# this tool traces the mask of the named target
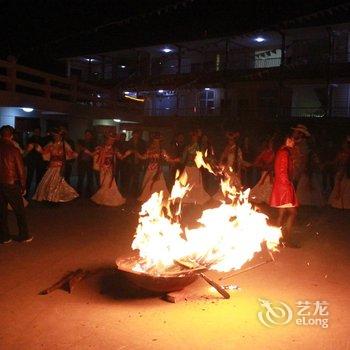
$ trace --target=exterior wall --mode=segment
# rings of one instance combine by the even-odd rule
[[[350,84],[334,84],[332,90],[332,116],[337,117],[346,117],[350,118]]]
[[[42,133],[46,133],[51,127],[65,126],[68,130],[71,138],[75,140],[82,138],[85,130],[91,126],[91,120],[86,118],[82,118],[65,115],[52,115],[42,114],[38,111],[34,111],[30,113],[23,112],[21,108],[7,107],[0,107],[0,127],[4,125],[10,125],[17,128],[17,131],[21,134],[22,142],[26,138],[26,134],[31,131],[35,126],[40,126],[42,130]]]
[[[15,125],[15,117],[13,116],[0,116],[0,127],[4,126],[5,125],[11,125],[13,128]]]
[[[39,118],[41,117],[40,113],[39,113],[34,110],[34,111],[29,113],[25,112],[20,108],[10,107],[0,107],[0,126],[5,125],[10,125],[14,127],[15,127],[15,125],[16,117],[27,118]],[[44,128],[44,123],[42,122],[40,126],[43,130]]]
[[[184,43],[180,43],[181,49],[181,67],[179,67],[179,45],[170,45],[172,51],[168,53],[162,52],[161,46],[126,50],[111,53],[109,59],[112,69],[119,69],[121,60],[126,63],[123,72],[113,75],[116,81],[121,77],[123,89],[138,91],[146,98],[144,112],[144,116],[167,117],[177,116],[192,117],[213,116],[238,119],[289,117],[323,117],[331,110],[331,116],[350,117],[349,104],[349,90],[346,86],[350,81],[348,62],[350,62],[350,23],[331,25],[332,33],[327,26],[290,29],[285,32],[285,53],[284,70],[275,69],[282,64],[282,37],[280,33],[271,31],[259,34],[263,39],[260,43],[251,35],[244,35],[235,37]],[[102,65],[102,55],[93,63],[84,62],[84,58],[80,58],[78,63],[86,74],[87,69],[99,71],[98,64]],[[212,88],[215,94],[212,103],[204,103],[202,98],[205,88]],[[174,93],[164,96],[155,89],[174,89]],[[105,54],[104,65],[109,54]],[[135,59],[137,52],[139,60]],[[330,104],[329,95],[332,100]]]
[[[215,115],[217,116],[221,114],[221,100],[223,97],[223,90],[216,88],[204,88],[200,89],[190,89],[174,91],[164,90],[160,90],[151,92],[147,92],[147,95],[144,112],[146,116],[204,116]]]
[[[294,111],[294,116],[299,116],[322,117],[326,113],[327,107],[327,88],[324,84],[322,85],[302,85],[294,86],[293,88],[292,111]]]

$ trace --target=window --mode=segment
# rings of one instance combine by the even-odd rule
[[[214,111],[215,107],[215,91],[212,89],[206,89],[202,91],[200,95],[199,107],[200,107],[201,114],[206,114],[211,113]]]
[[[255,68],[266,68],[280,66],[281,64],[281,56],[282,54],[281,49],[275,49],[273,50],[255,51]]]

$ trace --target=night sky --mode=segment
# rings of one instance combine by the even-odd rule
[[[281,24],[283,21],[306,15],[347,2],[332,0],[285,1],[271,0],[266,1],[258,0],[195,0],[191,1],[159,0],[142,1],[138,0],[98,0],[92,1],[70,0],[12,0],[10,1],[1,1],[0,22],[1,26],[0,35],[1,42],[0,57],[5,59],[8,54],[16,55],[21,63],[34,66],[47,65],[55,58],[90,53],[94,53],[124,48],[216,37],[242,33],[262,28],[268,28]],[[96,29],[109,23],[132,17],[130,21]],[[337,22],[341,22],[349,13],[339,12],[335,14]],[[304,24],[327,23],[328,18],[320,18]],[[166,6],[178,5],[175,10]]]

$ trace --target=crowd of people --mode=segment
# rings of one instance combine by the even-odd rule
[[[225,177],[239,191],[251,188],[249,199],[254,204],[264,203],[278,209],[277,225],[283,228],[284,243],[292,247],[299,246],[292,238],[292,228],[299,205],[318,206],[330,205],[340,209],[350,209],[350,136],[345,136],[338,149],[317,145],[318,140],[305,125],[299,124],[283,132],[266,133],[258,147],[252,148],[247,137],[243,138],[237,130],[226,130],[224,148],[219,152],[201,128],[194,128],[188,134],[177,133],[172,142],[165,147],[165,140],[159,132],[154,132],[147,144],[142,138],[141,130],[134,130],[129,141],[124,134],[108,133],[101,144],[97,144],[94,134],[91,130],[86,130],[83,139],[73,142],[64,127],[53,130],[43,138],[40,128],[35,129],[22,148],[14,139],[14,129],[8,125],[1,128],[0,151],[0,237],[2,244],[11,241],[7,223],[8,207],[14,211],[18,222],[19,232],[17,240],[26,242],[32,239],[28,232],[24,208],[30,200],[45,202],[53,206],[73,200],[78,197],[88,197],[97,204],[108,206],[121,206],[131,198],[143,204],[155,192],[163,191],[165,198],[169,195],[176,176],[182,176],[190,186],[190,190],[183,199],[183,203],[203,205],[210,200],[217,201],[224,200],[220,185],[220,178]],[[199,151],[204,158],[204,162],[222,176],[216,176],[204,168],[198,168],[195,159]],[[77,182],[72,181],[75,162],[76,166]]]

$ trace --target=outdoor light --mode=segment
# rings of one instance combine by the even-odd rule
[[[254,37],[254,41],[258,42],[259,43],[266,41],[266,39],[260,36],[259,36],[255,38]]]
[[[209,88],[205,88],[206,91],[212,90]]]
[[[23,111],[27,113],[33,112],[34,109],[33,108],[25,107],[21,109],[23,110]]]
[[[165,48],[161,50],[165,53],[167,53],[174,51],[173,50],[169,48]]]
[[[96,95],[98,96],[96,97],[101,98],[101,95],[99,94]]]
[[[164,93],[164,90],[160,89],[162,90],[158,90],[158,93]]]
[[[129,95],[131,93],[128,91],[124,91],[125,96],[126,95]]]
[[[122,121],[119,119],[113,119],[114,122],[119,123]]]
[[[125,69],[127,67],[124,65],[120,65],[120,68]]]

